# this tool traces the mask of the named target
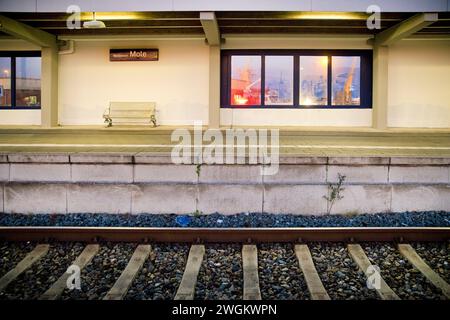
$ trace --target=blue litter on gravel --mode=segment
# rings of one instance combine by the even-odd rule
[[[182,216],[176,216],[175,220],[178,225],[182,227],[187,227],[189,224],[191,220],[190,216],[184,215],[180,215]]]

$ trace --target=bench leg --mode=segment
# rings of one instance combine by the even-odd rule
[[[152,124],[153,122],[153,127],[157,127],[156,117],[153,115],[152,114],[150,121],[151,119]]]
[[[105,117],[105,121],[103,122],[107,123],[107,126],[105,127],[112,127],[112,119],[109,117]]]

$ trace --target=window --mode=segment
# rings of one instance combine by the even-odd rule
[[[231,105],[261,105],[261,56],[233,56],[231,59]]]
[[[11,104],[11,58],[5,57],[0,57],[0,72],[1,70],[0,77],[0,105],[3,106],[10,106]]]
[[[360,58],[356,56],[332,56],[332,75],[333,79],[332,86],[332,105],[360,105]]]
[[[41,102],[41,61],[40,52],[0,52],[0,109],[39,109]]]
[[[300,105],[310,106],[313,105],[327,105],[328,97],[327,79],[328,67],[328,56],[300,56]]]
[[[265,105],[293,105],[293,56],[265,56]]]
[[[226,108],[366,108],[372,108],[372,51],[368,50],[222,50],[221,71],[221,107]]]

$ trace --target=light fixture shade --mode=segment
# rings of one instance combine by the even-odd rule
[[[106,28],[105,22],[97,20],[92,20],[90,21],[86,21],[83,23],[83,27],[89,29],[95,29]]]

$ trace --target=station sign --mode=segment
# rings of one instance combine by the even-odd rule
[[[159,49],[110,49],[110,61],[159,61]]]

